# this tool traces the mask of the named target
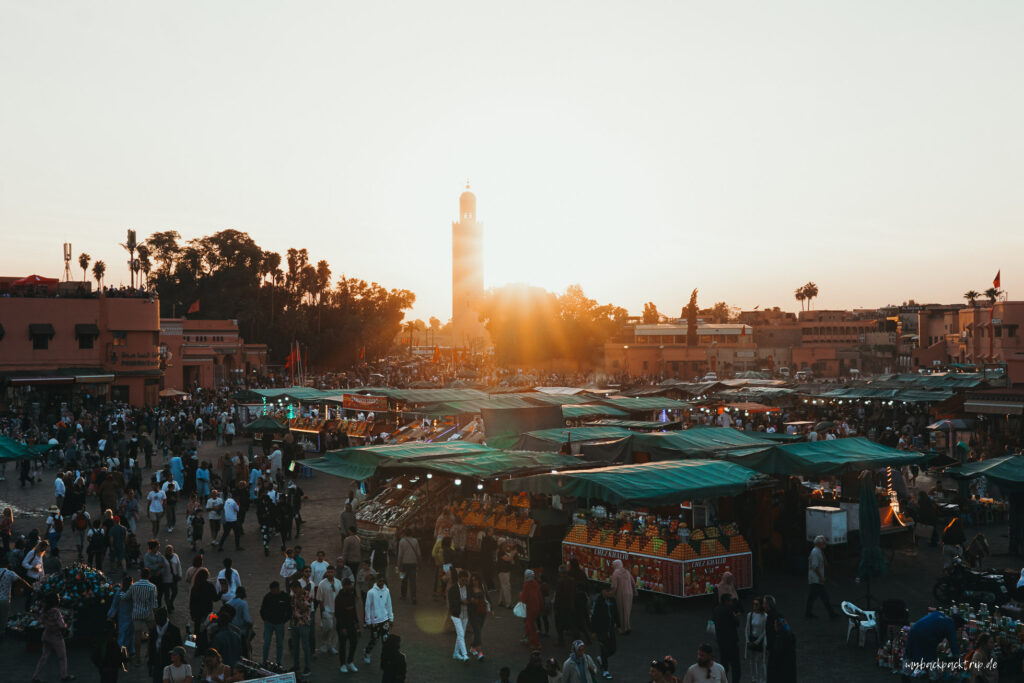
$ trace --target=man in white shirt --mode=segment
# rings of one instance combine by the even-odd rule
[[[342,587],[341,581],[336,578],[334,568],[328,565],[323,579],[317,583],[315,592],[320,613],[320,651],[325,653],[329,651],[333,654],[338,654],[338,638],[335,626],[335,600]],[[318,554],[318,561],[325,555],[321,550]]]
[[[383,640],[387,635],[394,618],[391,597],[383,575],[378,575],[376,583],[366,594],[364,613],[364,620],[370,632],[370,639],[364,650],[364,662],[369,664],[371,660],[370,655],[378,639]]]
[[[237,589],[241,587],[242,583],[239,572],[232,567],[232,559],[228,557],[223,560],[224,568],[217,574],[217,590],[224,602],[228,602],[236,597]]]
[[[66,487],[63,478],[64,473],[59,471],[54,481],[55,501],[58,508],[62,508],[63,503],[66,492]]]
[[[240,506],[229,491],[223,506],[223,532],[218,544],[219,550],[223,550],[224,543],[230,533],[234,532],[236,550],[244,550],[240,545],[241,531],[238,520]]]
[[[682,679],[682,683],[728,683],[726,672],[722,665],[714,661],[713,654],[713,647],[709,644],[701,644],[698,649],[697,662],[689,667]]]
[[[147,495],[148,509],[147,507],[148,515],[152,525],[152,537],[157,538],[159,534],[160,519],[164,511],[164,501],[167,499],[165,493],[160,489],[158,484],[155,481],[151,486],[152,490]]]
[[[273,480],[277,478],[282,469],[283,454],[279,446],[271,454],[269,457],[270,468],[270,475]]]
[[[326,560],[324,551],[318,551],[316,555],[317,559],[310,564],[311,572],[311,579],[314,585],[318,585],[324,578],[330,565]]]
[[[207,516],[210,527],[211,538],[215,543],[221,531],[222,511],[224,504],[217,490],[213,489],[205,503],[205,508],[207,512]]]
[[[809,591],[806,603],[805,616],[809,618],[815,618],[812,612],[813,602],[820,597],[830,618],[834,619],[838,616],[831,606],[828,594],[825,588],[825,573],[826,561],[823,551],[826,546],[826,538],[822,535],[817,535],[814,540],[814,546],[810,553],[808,563],[808,575]]]

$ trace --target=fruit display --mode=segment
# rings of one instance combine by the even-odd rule
[[[356,511],[357,526],[360,530],[374,532],[384,529],[396,529],[400,528],[415,532],[420,529],[433,528],[433,522],[450,498],[447,483],[436,480],[432,482],[418,477],[400,476],[390,481],[386,487],[360,505]]]
[[[731,571],[739,588],[749,588],[752,584],[751,555],[749,545],[739,533],[738,525],[709,526],[691,530],[677,520],[667,520],[645,516],[623,514],[616,518],[578,517],[563,539],[562,560],[577,559],[589,578],[596,581],[609,581],[613,560],[620,559],[633,575],[638,589],[682,597],[692,597],[712,592],[724,572]]]
[[[505,505],[484,505],[480,500],[465,500],[454,506],[453,510],[465,526],[477,531],[489,528],[493,529],[496,536],[511,535],[531,537],[536,529],[536,522],[528,516],[528,509],[521,506],[513,506],[517,512],[507,513]],[[471,538],[477,534],[470,534]]]

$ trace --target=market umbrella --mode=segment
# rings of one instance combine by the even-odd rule
[[[54,278],[49,278],[33,274],[16,280],[12,282],[12,286],[20,286],[43,285],[55,284],[59,282],[59,280]]]
[[[861,488],[859,506],[859,515],[861,554],[860,562],[858,568],[858,577],[866,582],[867,590],[867,604],[864,608],[870,610],[871,596],[871,577],[883,575],[888,567],[880,546],[881,524],[873,477],[871,470],[865,470],[861,475]]]
[[[180,397],[186,396],[190,395],[186,392],[178,390],[172,388],[168,388],[163,390],[159,392],[159,396],[164,398],[175,397]]]
[[[270,432],[282,432],[287,430],[286,426],[275,419],[267,416],[263,416],[246,425],[246,428],[253,431]]]
[[[819,432],[834,428],[837,425],[832,421],[823,421],[818,423],[814,426],[814,430]]]

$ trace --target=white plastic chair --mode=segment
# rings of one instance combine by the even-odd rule
[[[851,634],[856,628],[858,632],[858,643],[860,647],[864,647],[866,634],[870,632],[874,634],[878,643],[877,624],[877,616],[875,611],[868,611],[862,610],[848,601],[841,602],[841,609],[843,613],[848,619],[848,630],[846,636],[846,642],[848,642]]]

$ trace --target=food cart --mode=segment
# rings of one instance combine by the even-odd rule
[[[619,558],[635,578],[637,589],[683,598],[709,594],[727,570],[733,573],[738,588],[752,588],[752,555],[749,545],[736,524],[706,524],[695,529],[690,526],[693,520],[691,500],[737,495],[767,481],[766,477],[739,465],[717,460],[681,460],[655,462],[540,475],[505,482],[506,491],[522,488],[527,491],[598,500],[624,508],[613,514],[603,505],[595,505],[578,512],[562,543],[562,561],[576,560],[590,579],[604,581],[610,576],[613,561]]]

